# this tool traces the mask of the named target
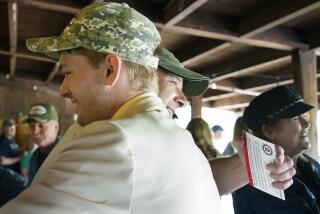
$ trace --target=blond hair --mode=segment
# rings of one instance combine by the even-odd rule
[[[186,128],[191,134],[194,140],[197,145],[201,145],[207,147],[212,146],[212,133],[210,128],[207,122],[201,118],[193,118],[189,123]]]
[[[128,69],[128,76],[129,84],[130,88],[134,91],[141,92],[146,92],[153,91],[157,93],[158,93],[158,77],[155,69],[148,67],[132,62],[126,61],[128,60],[123,60],[125,63]],[[88,61],[94,68],[98,68],[103,61],[104,63],[105,57],[109,54],[96,52],[88,49],[82,48],[76,48],[78,49],[73,49],[65,51],[62,51],[72,54],[85,56],[88,60]]]

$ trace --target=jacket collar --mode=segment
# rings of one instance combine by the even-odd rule
[[[157,111],[162,112],[168,115],[169,116],[168,112],[165,107],[162,101],[155,93],[150,92],[148,93],[144,93],[132,98],[120,107],[113,116],[111,120],[114,120],[126,117],[130,117],[136,114],[142,113],[144,112]]]

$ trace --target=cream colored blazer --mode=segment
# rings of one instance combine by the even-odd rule
[[[78,214],[95,214],[99,213],[116,214],[219,214],[219,195],[208,163],[193,141],[191,136],[186,130],[179,128],[169,116],[160,99],[156,96],[149,96],[138,102],[123,118],[112,121],[98,121],[82,127],[76,124],[71,127],[43,164],[30,187],[0,209],[0,213],[31,214],[59,214],[63,213]]]

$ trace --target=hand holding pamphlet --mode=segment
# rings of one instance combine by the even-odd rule
[[[266,169],[266,165],[275,161],[276,156],[275,151],[275,145],[246,132],[245,135],[245,147],[244,145],[246,167],[250,185],[262,191],[272,195],[285,201],[284,191],[279,189],[274,188],[271,184],[274,181],[269,175],[270,172]]]

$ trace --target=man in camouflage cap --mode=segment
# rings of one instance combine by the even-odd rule
[[[114,3],[94,3],[84,8],[79,12],[60,36],[28,40],[27,45],[30,50],[43,53],[52,57],[59,57],[65,77],[60,89],[60,94],[74,103],[78,121],[70,128],[42,165],[30,186],[16,198],[0,209],[0,213],[102,213],[161,214],[165,213],[184,214],[200,213],[205,214],[220,213],[215,201],[217,190],[207,161],[196,147],[189,133],[177,126],[168,113],[161,99],[157,96],[158,82],[155,70],[159,61],[153,54],[160,41],[160,37],[155,27],[149,20],[127,5]]]

